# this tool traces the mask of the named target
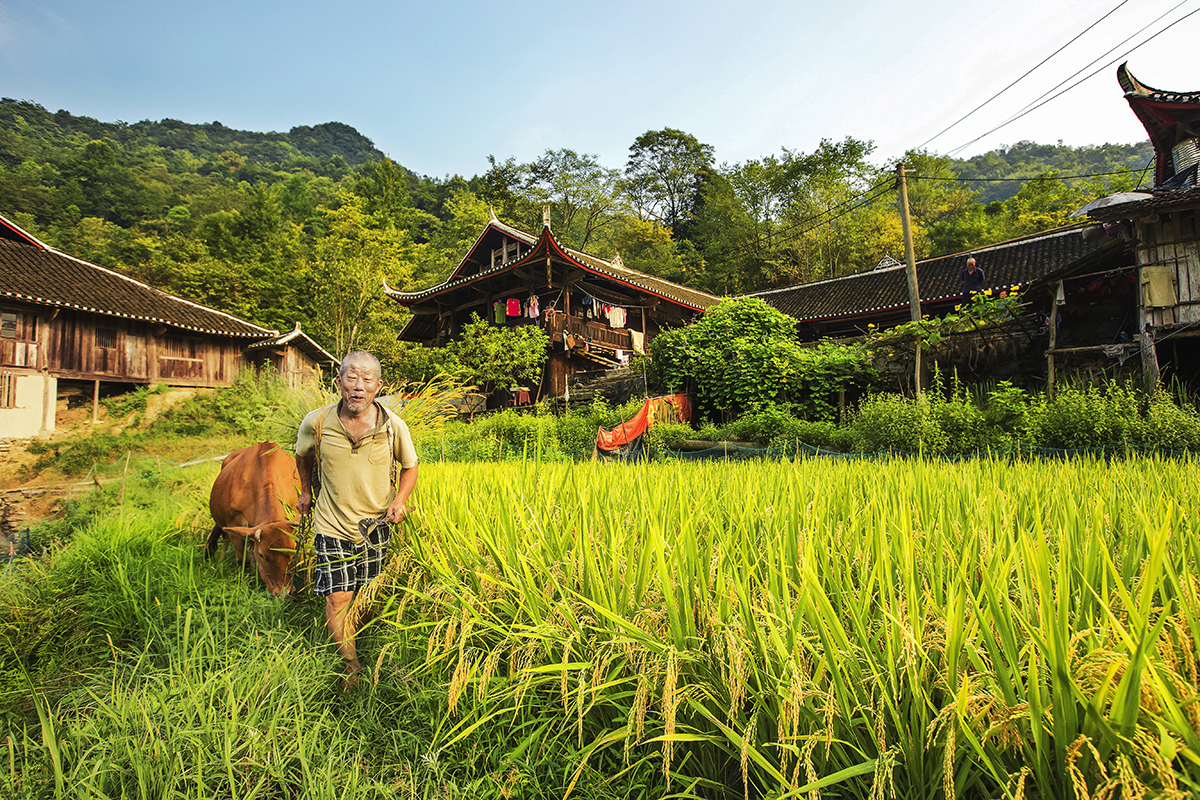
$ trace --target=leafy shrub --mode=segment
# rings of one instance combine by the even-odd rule
[[[1113,383],[1102,388],[1097,386],[1077,387],[1064,386],[1059,388],[1052,397],[1042,396],[1034,398],[1026,411],[1024,438],[1030,443],[1039,447],[1070,449],[1097,447],[1122,441],[1137,436],[1139,429],[1139,407],[1143,399],[1134,387],[1127,383]]]
[[[870,395],[862,400],[857,411],[853,414],[851,425],[856,446],[868,451],[875,450],[895,450],[940,455],[948,451],[949,439],[935,419],[929,402],[891,394]]]
[[[865,350],[856,347],[825,345],[816,348],[801,346],[795,335],[793,320],[758,298],[737,298],[723,301],[708,310],[699,322],[686,328],[661,333],[651,345],[656,383],[672,387],[693,387],[699,412],[708,418],[733,416],[765,410],[778,403],[792,403],[809,419],[833,419],[837,411],[835,395],[846,386],[867,384],[875,377]]]
[[[797,441],[817,447],[825,447],[836,426],[831,421],[809,421],[799,418],[782,406],[773,406],[761,411],[745,416],[726,427],[725,432],[731,438],[773,446],[783,446],[794,445]]]
[[[1138,426],[1136,441],[1143,446],[1175,450],[1180,449],[1200,449],[1200,414],[1190,405],[1178,404],[1169,393],[1160,391],[1154,395],[1149,404],[1145,417]]]
[[[661,422],[653,425],[645,432],[645,443],[656,447],[672,449],[677,449],[682,442],[693,437],[694,432],[689,424],[674,422]]]

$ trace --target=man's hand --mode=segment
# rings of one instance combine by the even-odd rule
[[[398,524],[407,516],[408,510],[407,506],[397,498],[388,508],[384,515],[387,520],[394,524]]]
[[[297,503],[297,510],[302,517],[308,515],[312,509],[312,496],[311,489],[302,490]]]

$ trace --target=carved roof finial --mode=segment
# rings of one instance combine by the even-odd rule
[[[550,217],[550,205],[543,205],[543,227],[547,229],[551,228]]]

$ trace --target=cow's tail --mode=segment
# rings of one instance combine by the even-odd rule
[[[223,527],[215,525],[209,534],[206,545],[206,551],[207,557],[212,558],[215,554],[221,539],[224,535]]]

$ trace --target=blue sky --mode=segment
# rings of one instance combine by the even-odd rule
[[[1092,30],[988,106],[928,145],[943,153],[967,144],[1162,14],[1177,9],[1087,71],[1093,71],[1200,5],[1200,0],[1017,0],[1005,3],[953,0],[848,2],[771,1],[511,2],[259,2],[139,0],[0,0],[0,94],[107,121],[175,118],[261,132],[336,120],[354,126],[389,156],[420,174],[483,174],[488,154],[527,162],[552,147],[597,154],[604,165],[621,168],[637,135],[670,125],[714,146],[718,162],[732,163],[789,149],[810,152],[823,137],[873,139],[878,164],[926,141],[1106,15]],[[1073,145],[1136,142],[1146,137],[1121,95],[1112,65],[1063,96],[958,153],[967,156],[1025,139]],[[1189,58],[1200,38],[1199,13],[1127,56],[1133,74],[1152,87],[1200,91],[1200,68]]]

